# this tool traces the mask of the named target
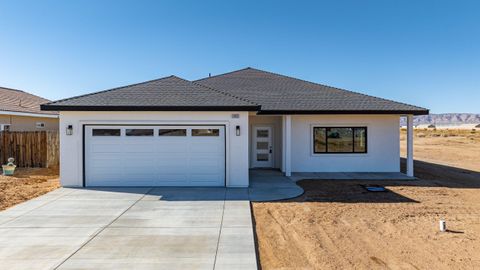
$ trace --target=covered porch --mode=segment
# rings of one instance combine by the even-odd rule
[[[286,176],[296,180],[307,177],[311,179],[342,179],[346,180],[357,179],[373,180],[377,179],[408,180],[414,179],[413,160],[413,115],[345,116],[334,115],[330,116],[301,116],[305,118],[310,117],[310,122],[298,124],[293,122],[293,118],[298,119],[298,116],[286,115],[258,115],[252,112],[249,116],[249,169],[276,169]],[[350,153],[330,155],[331,154],[319,155],[308,151],[312,151],[314,140],[311,133],[316,125],[335,126],[346,126],[365,125],[365,133],[368,125],[370,138],[365,139],[365,145],[369,140],[369,153],[365,148],[365,153]],[[382,167],[381,161],[386,159],[393,163],[399,164],[400,159],[399,146],[399,119],[403,116],[407,118],[407,150],[406,165],[407,169],[405,174],[400,172],[400,167]],[[327,164],[323,166],[315,166],[315,162],[308,168],[298,169],[299,155],[309,156],[306,158],[318,160],[335,157],[337,162],[342,162],[343,156],[348,161],[343,169],[337,170],[333,168],[335,164]],[[379,165],[372,170],[362,167],[357,171],[358,166],[352,169],[347,163],[358,165],[363,157],[372,159],[374,155]],[[395,149],[392,151],[382,149],[383,145],[375,145],[375,141],[383,140],[387,147]],[[298,148],[299,144],[303,148],[301,152]],[[389,127],[385,133],[385,125]],[[296,162],[297,166],[291,166]],[[370,164],[376,161],[372,160]]]

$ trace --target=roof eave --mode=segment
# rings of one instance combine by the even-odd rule
[[[296,114],[300,115],[313,114],[384,114],[407,115],[428,115],[429,111],[427,108],[423,110],[261,110],[256,114],[263,115],[288,114],[294,115]]]
[[[51,118],[58,118],[58,114],[50,113],[44,113],[28,112],[12,111],[4,110],[0,110],[0,115],[12,115],[19,116],[32,117]]]
[[[81,106],[83,105],[77,106],[57,105],[49,104],[41,105],[41,110],[50,111],[259,111],[261,106],[255,105],[231,106]]]

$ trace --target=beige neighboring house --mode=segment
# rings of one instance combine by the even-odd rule
[[[49,102],[49,100],[30,94],[20,90],[0,87],[0,131],[31,131],[54,130],[58,130],[59,121],[57,112],[47,111],[40,111],[40,105]]]

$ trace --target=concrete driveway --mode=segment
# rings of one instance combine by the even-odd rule
[[[0,269],[257,269],[252,223],[247,189],[208,188],[124,188],[78,189],[61,188],[38,198],[23,203],[0,213]]]

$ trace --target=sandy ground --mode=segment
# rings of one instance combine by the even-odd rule
[[[414,140],[414,157],[415,159],[437,164],[441,164],[461,168],[480,171],[480,130],[474,132],[466,130],[439,130],[435,131],[431,130],[416,130]],[[405,132],[401,132],[401,155],[405,158],[406,140],[406,136]]]
[[[385,185],[390,191],[385,193],[369,193],[359,185],[369,183],[364,181],[327,181],[303,180],[298,183],[307,191],[303,196],[290,201],[266,203],[253,203],[255,226],[258,242],[259,259],[262,269],[480,269],[480,140],[463,137],[425,137],[416,140],[416,157],[431,161],[438,160],[441,164],[462,165],[462,169],[432,163],[417,161],[415,167],[419,181],[375,181],[370,183]],[[446,219],[449,232],[439,232],[439,219]]]
[[[59,187],[58,170],[41,168],[17,168],[14,176],[6,176],[0,175],[0,211],[14,205],[33,198],[44,194]]]

